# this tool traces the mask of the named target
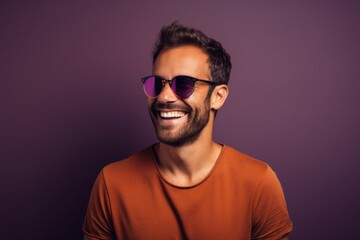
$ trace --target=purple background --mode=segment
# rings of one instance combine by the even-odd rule
[[[215,139],[269,163],[276,171],[283,185],[290,213],[295,225],[292,239],[354,239],[358,234],[359,225],[360,165],[360,78],[360,4],[356,1],[216,1],[170,1],[160,0],[148,1],[123,1],[28,1],[0,1],[0,160],[0,221],[2,239],[82,239],[81,227],[90,191],[95,177],[102,167],[108,163],[125,157],[156,141],[139,78],[151,72],[151,49],[160,27],[175,20],[200,29],[210,36],[220,41],[232,56],[233,70],[230,82],[230,96],[224,108],[220,111],[216,120]]]

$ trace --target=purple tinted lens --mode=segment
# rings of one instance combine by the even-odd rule
[[[194,88],[194,82],[191,78],[184,76],[177,76],[173,81],[171,85],[171,87],[175,94],[181,98],[186,98],[190,96],[193,92]]]
[[[161,79],[155,76],[150,76],[152,77],[148,77],[144,82],[144,85],[143,83],[145,93],[150,97],[157,97],[160,93],[162,89],[162,83]]]

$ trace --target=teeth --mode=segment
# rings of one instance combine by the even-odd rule
[[[173,111],[175,112],[160,112],[160,116],[163,118],[179,118],[184,116],[186,114],[183,112]]]

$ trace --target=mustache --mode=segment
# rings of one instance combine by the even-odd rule
[[[166,103],[154,102],[151,107],[152,111],[158,111],[166,109],[167,110],[177,110],[186,112],[190,112],[191,110],[192,109],[188,106],[184,104],[172,103]]]

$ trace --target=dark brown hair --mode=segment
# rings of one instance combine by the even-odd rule
[[[231,64],[230,56],[225,50],[219,42],[207,36],[199,30],[192,28],[186,27],[182,25],[176,21],[171,24],[162,28],[159,35],[154,47],[153,56],[153,64],[161,52],[167,49],[179,46],[186,45],[193,45],[198,47],[205,51],[209,56],[212,81],[222,84],[228,84],[229,79],[232,65]]]

